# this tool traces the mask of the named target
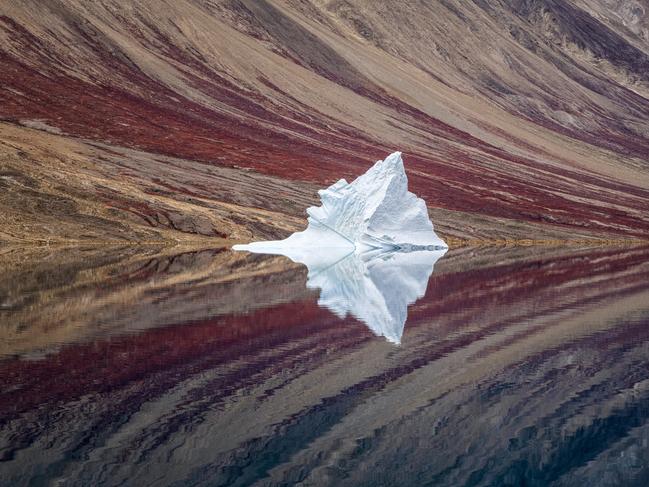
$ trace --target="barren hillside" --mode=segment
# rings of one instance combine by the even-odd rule
[[[394,149],[403,151],[412,190],[424,197],[443,236],[465,238],[648,238],[649,232],[649,5],[648,1],[480,0],[469,1],[253,0],[21,1],[2,0],[0,12],[0,241],[244,239],[284,235],[302,226],[304,207],[314,201],[316,188],[342,177],[353,177]]]

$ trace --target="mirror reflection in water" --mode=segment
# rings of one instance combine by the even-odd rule
[[[214,249],[183,250],[127,247],[0,249],[0,435],[0,485],[159,485],[262,486],[295,484],[335,486],[645,485],[649,474],[649,247],[542,248],[452,248],[439,261],[434,253],[343,258],[335,262],[297,264],[284,257]],[[401,340],[400,347],[374,334],[377,330],[391,340]],[[360,320],[374,323],[372,332]]]
[[[346,248],[331,248],[323,249],[279,247],[275,251],[275,255],[284,255],[296,262],[306,265],[308,271],[306,287],[320,291],[318,305],[326,308],[342,319],[349,314],[366,324],[373,333],[395,344],[400,344],[407,316],[407,307],[418,299],[425,295],[429,279],[433,271],[435,263],[446,253],[448,249],[407,251],[394,249],[376,248],[362,252],[350,251]],[[273,251],[265,248],[262,253]]]

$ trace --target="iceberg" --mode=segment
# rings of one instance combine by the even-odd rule
[[[436,235],[424,201],[408,191],[408,182],[400,152],[395,152],[350,183],[343,179],[319,192],[321,206],[307,208],[308,228],[283,240],[254,242],[246,245],[234,245],[233,249],[260,253],[285,255],[295,262],[305,264],[308,269],[307,287],[320,289],[319,305],[324,306],[342,318],[349,314],[364,322],[377,335],[382,336],[394,343],[400,343],[409,305],[424,295],[434,264],[448,249],[446,243]]]
[[[336,249],[360,252],[379,249],[392,250],[434,250],[448,248],[445,242],[435,234],[424,200],[408,191],[408,182],[400,152],[395,152],[382,161],[378,161],[365,173],[349,184],[344,178],[329,187],[318,192],[322,206],[307,208],[308,226],[306,230],[295,233],[284,240],[255,242],[245,245],[235,245],[233,249],[263,252],[281,249],[309,253],[326,249]]]

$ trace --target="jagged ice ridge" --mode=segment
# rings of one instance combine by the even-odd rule
[[[310,253],[317,249],[346,249],[360,253],[378,249],[407,251],[444,249],[449,247],[435,233],[424,201],[408,190],[408,182],[400,152],[395,152],[382,161],[377,161],[372,168],[351,183],[342,179],[329,187],[319,191],[322,206],[307,208],[308,226],[305,231],[295,233],[285,240],[256,242],[246,245],[235,245],[233,249],[270,253],[282,249],[292,253],[301,248],[308,249]]]

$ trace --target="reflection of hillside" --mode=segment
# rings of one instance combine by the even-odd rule
[[[44,248],[18,249],[7,248],[0,258],[4,272],[0,279],[0,355],[34,352],[56,346],[61,343],[92,339],[113,334],[132,333],[156,326],[203,319],[217,315],[241,313],[289,300],[304,298],[310,294],[304,287],[304,271],[282,258],[264,259],[233,254],[223,250],[195,249],[168,249],[153,246],[141,248],[125,247],[48,249]]]
[[[91,485],[105,481],[202,483],[213,485],[244,485],[263,475],[269,484],[300,480],[327,485],[358,485],[395,484],[404,471],[437,485],[520,483],[524,480],[595,481],[604,473],[629,481],[647,465],[646,451],[636,447],[647,435],[649,371],[646,367],[649,251],[644,248],[536,251],[522,255],[502,249],[491,253],[492,266],[477,251],[451,251],[437,264],[425,296],[409,309],[409,319],[400,348],[376,339],[355,321],[342,321],[315,306],[315,296],[298,295],[286,302],[237,313],[67,346],[39,361],[12,359],[0,362],[4,388],[0,396],[0,443],[10,481],[36,477],[45,462],[59,475]],[[286,274],[284,282],[270,280],[273,258],[238,262],[251,278],[247,293],[258,293],[269,287],[284,299],[304,286],[305,274]],[[588,460],[600,455],[607,459],[606,473]],[[179,281],[179,286],[166,289],[167,297],[191,288]],[[138,461],[148,466],[134,471],[128,466]],[[231,259],[225,251],[210,259]],[[630,460],[636,469],[624,469]]]

